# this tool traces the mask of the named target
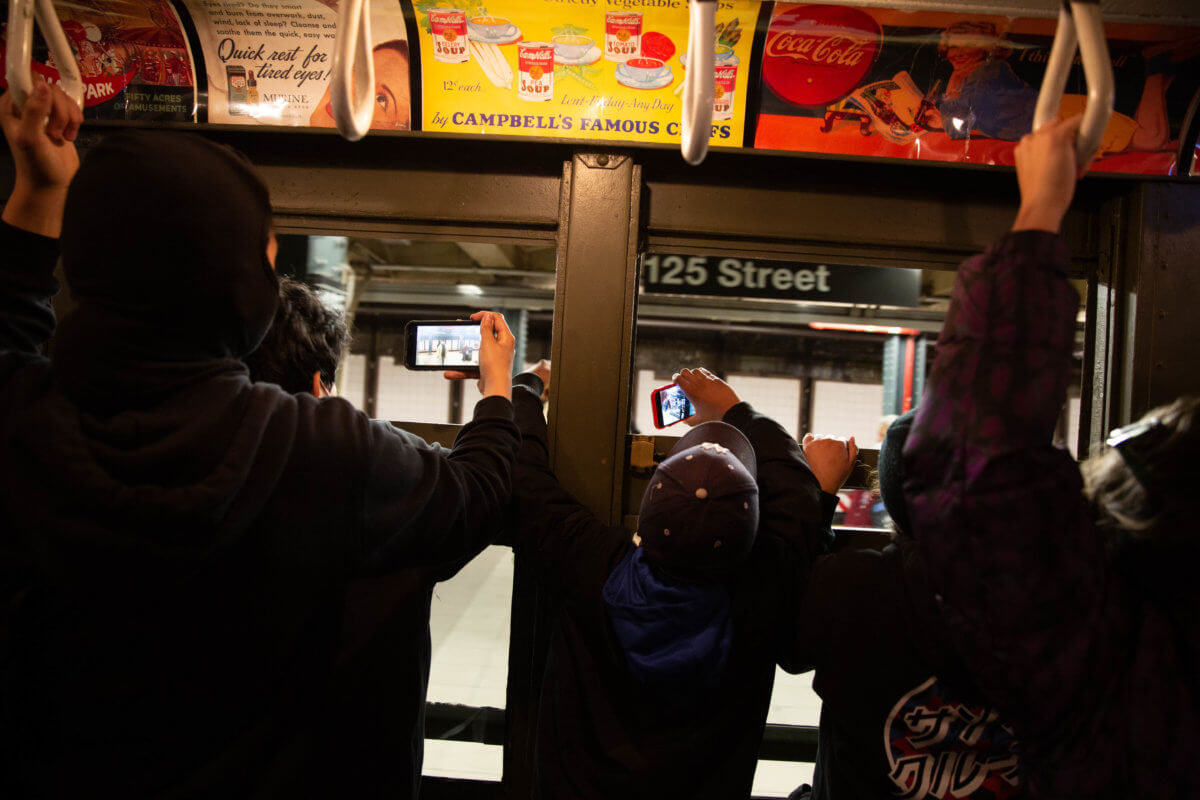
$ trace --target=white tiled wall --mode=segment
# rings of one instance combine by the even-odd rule
[[[650,400],[650,392],[669,381],[656,381],[653,370],[639,370],[634,377],[634,386],[631,401],[631,414],[633,429],[643,435],[652,435],[657,432],[654,426]],[[685,432],[681,425],[666,429],[665,433],[680,435]]]
[[[436,586],[433,595],[430,620],[432,651],[428,701],[504,708],[505,700],[513,570],[513,555],[511,549],[493,545],[467,565],[453,578]]]
[[[753,784],[752,795],[756,797],[785,798],[802,783],[812,784],[815,765],[811,763],[759,760]]]
[[[367,362],[367,354],[350,354],[345,357],[341,366],[341,378],[340,395],[360,410],[365,407],[365,385]]]
[[[426,739],[422,773],[427,776],[496,781],[501,780],[503,769],[503,747],[495,745],[487,745],[471,742],[432,740]]]
[[[729,375],[728,380],[740,399],[749,403],[759,412],[774,419],[795,437],[799,434],[799,417],[801,384],[799,380],[787,378],[771,378],[741,375]]]
[[[408,370],[390,358],[381,358],[379,364],[379,380],[376,413],[377,418],[392,421],[405,421],[435,423],[449,422],[449,401],[450,385],[441,372]]]
[[[883,384],[862,384],[827,381],[814,381],[813,393],[812,433],[837,436],[855,436],[857,444],[865,449],[878,447],[878,431],[882,417],[883,393]]]
[[[775,681],[767,721],[771,724],[818,726],[821,701],[812,688],[812,672],[794,676],[777,668]],[[785,797],[802,783],[812,783],[813,763],[760,761],[754,784],[753,795],[765,797]]]
[[[426,740],[423,774],[429,776],[498,781],[502,778],[503,752],[501,747],[469,742]],[[810,763],[773,761],[759,761],[751,793],[756,797],[785,798],[802,783],[812,784],[814,765]]]

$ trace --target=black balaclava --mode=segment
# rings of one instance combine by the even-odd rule
[[[208,376],[245,370],[238,359],[254,350],[270,326],[278,301],[278,280],[265,255],[271,227],[270,198],[265,184],[242,154],[193,134],[136,131],[111,134],[89,151],[68,191],[61,244],[64,271],[78,309],[64,320],[54,340],[53,361],[60,388],[80,407],[99,414],[148,407]]]

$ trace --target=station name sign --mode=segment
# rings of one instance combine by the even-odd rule
[[[915,269],[836,265],[818,263],[667,254],[650,254],[642,257],[642,286],[645,293],[676,294],[828,302],[915,307],[920,303],[921,271]]]

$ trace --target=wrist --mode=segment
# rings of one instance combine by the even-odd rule
[[[1065,215],[1065,210],[1053,210],[1036,206],[1023,206],[1019,210],[1011,230],[1015,232],[1026,230],[1039,230],[1057,234],[1061,228],[1062,220]]]
[[[496,396],[503,397],[511,401],[512,397],[512,387],[513,385],[511,376],[503,380],[493,381],[489,381],[487,385],[482,392],[483,398]]]
[[[828,494],[836,495],[845,481],[837,482],[818,479],[819,484],[822,491]]]
[[[18,181],[4,208],[2,216],[3,221],[14,227],[52,238],[58,238],[61,233],[63,212],[67,191],[67,186],[37,187]]]

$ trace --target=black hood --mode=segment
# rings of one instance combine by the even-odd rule
[[[271,323],[278,300],[278,281],[265,255],[272,221],[268,189],[248,161],[235,151],[195,135],[133,131],[110,135],[89,151],[68,192],[61,244],[64,273],[79,308],[60,325],[54,344],[55,373],[64,392],[82,408],[104,413],[131,407],[148,407],[205,377],[242,369],[237,360],[255,349]]]

